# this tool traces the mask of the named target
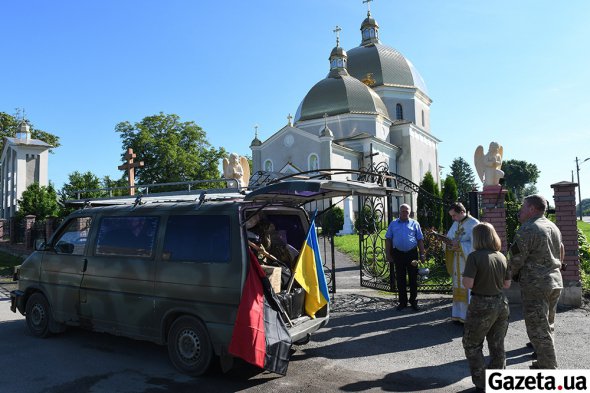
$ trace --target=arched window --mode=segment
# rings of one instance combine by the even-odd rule
[[[311,172],[312,171],[319,169],[319,160],[317,154],[311,153],[308,159],[308,168]]]
[[[273,170],[273,164],[271,160],[266,160],[264,164],[264,170],[267,172],[272,172]]]
[[[403,109],[400,103],[396,104],[396,119],[398,120],[402,120],[403,118]]]

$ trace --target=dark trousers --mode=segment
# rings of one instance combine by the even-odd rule
[[[399,303],[405,306],[408,304],[407,289],[408,282],[409,282],[410,292],[410,296],[409,300],[410,304],[414,304],[416,302],[417,294],[417,279],[418,267],[410,265],[413,260],[418,260],[418,252],[416,248],[406,252],[393,248],[393,256],[395,267],[395,273],[399,299]],[[407,282],[406,275],[409,280]]]

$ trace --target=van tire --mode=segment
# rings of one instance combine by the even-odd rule
[[[26,304],[26,311],[25,313],[27,326],[30,332],[36,337],[45,338],[51,334],[50,327],[52,321],[51,310],[48,301],[42,293],[36,292],[29,297]]]
[[[194,317],[188,316],[182,316],[175,320],[168,333],[168,338],[167,342],[169,358],[175,367],[182,372],[193,376],[197,376],[201,375],[207,371],[211,363],[213,353],[212,346],[207,330],[201,321]]]

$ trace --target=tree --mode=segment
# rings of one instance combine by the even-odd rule
[[[101,182],[103,188],[114,188],[125,187],[125,189],[120,189],[110,190],[110,196],[118,196],[129,195],[128,182],[124,176],[118,180],[114,180],[108,176],[104,176]],[[105,193],[109,194],[106,190]]]
[[[48,217],[57,216],[59,212],[59,206],[57,200],[57,195],[52,185],[46,186],[41,186],[37,183],[32,183],[23,192],[20,199],[18,201],[18,208],[17,216],[22,218],[27,215],[35,215],[37,219],[44,219]]]
[[[148,184],[197,180],[220,179],[219,162],[227,153],[223,148],[217,149],[211,146],[207,140],[205,131],[192,121],[182,123],[178,115],[160,113],[156,115],[149,116],[134,124],[127,121],[117,124],[115,130],[120,133],[123,151],[122,158],[126,154],[127,148],[132,148],[137,156],[136,161],[144,161],[145,167],[135,168],[136,184]]]
[[[583,215],[590,215],[590,198],[586,198],[581,201]],[[579,210],[579,205],[580,205],[579,203],[576,207],[576,212],[580,211]]]
[[[446,178],[444,182],[442,194],[442,198],[445,204],[450,203],[456,202],[458,199],[458,193],[457,186],[453,177],[449,175]],[[452,224],[452,219],[448,213],[448,209],[445,207],[443,210],[443,228],[449,228]]]
[[[440,230],[442,223],[442,201],[440,198],[440,192],[438,186],[435,182],[431,173],[427,171],[420,185],[421,189],[418,195],[417,206],[417,210],[418,220],[422,228],[433,228],[436,230]]]
[[[321,217],[322,234],[327,236],[331,238],[343,228],[344,222],[344,213],[341,207],[335,206],[325,212]]]
[[[3,151],[3,145],[4,137],[15,137],[17,132],[18,131],[22,121],[17,119],[18,113],[15,117],[4,112],[0,112],[0,151]],[[59,137],[46,131],[40,129],[36,129],[33,124],[29,123],[31,135],[32,138],[42,140],[54,147],[48,151],[52,152],[53,149],[60,146]]]
[[[503,162],[501,169],[504,171],[504,182],[505,188],[512,190],[517,200],[521,200],[525,196],[529,195],[536,192],[536,187],[534,187],[539,176],[540,172],[535,164],[527,163],[526,161],[516,160],[507,160]]]
[[[65,183],[60,192],[61,200],[76,199],[97,198],[106,195],[99,191],[86,192],[78,194],[76,191],[85,190],[96,190],[101,188],[101,184],[100,180],[96,175],[89,171],[82,173],[76,171],[68,175],[68,183]]]
[[[469,192],[477,188],[473,171],[468,163],[461,157],[454,159],[451,165],[451,171],[450,176],[452,176],[455,181],[458,193],[458,201],[462,202],[467,207],[469,203]]]

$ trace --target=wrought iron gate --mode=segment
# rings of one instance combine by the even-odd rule
[[[397,197],[397,205],[403,203],[401,199],[409,196],[411,205],[412,195],[419,194],[428,199],[431,205],[440,206],[446,206],[443,200],[422,190],[418,185],[403,177],[388,171],[386,163],[380,163],[376,165],[371,164],[369,170],[363,172],[369,174],[360,176],[358,180],[369,181],[388,186],[392,190],[391,195],[384,197],[358,197],[357,219],[355,225],[359,237],[360,275],[361,286],[391,292],[397,292],[395,277],[392,273],[390,264],[386,261],[385,244],[385,236],[388,224],[393,220],[393,199]],[[426,259],[425,267],[429,270],[428,274],[419,275],[418,292],[448,292],[452,290],[451,278],[446,269],[444,247],[442,241],[432,231],[423,228]],[[429,214],[429,211],[421,211],[417,214]]]

